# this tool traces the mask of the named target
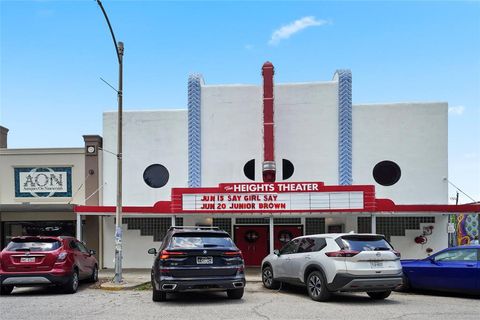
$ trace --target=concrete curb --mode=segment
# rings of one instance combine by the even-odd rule
[[[111,282],[108,281],[101,284],[100,285],[99,289],[107,291],[122,291],[133,290],[142,286],[147,285],[151,282],[149,281],[137,283],[129,283],[127,282],[119,284],[115,284]],[[250,283],[261,283],[262,281],[257,279],[251,280],[247,280],[247,284]]]
[[[146,285],[150,283],[150,281],[146,281],[148,282],[136,283],[128,283],[116,284],[109,282],[102,283],[100,286],[100,289],[108,291],[116,291],[129,290],[133,290],[139,287]]]

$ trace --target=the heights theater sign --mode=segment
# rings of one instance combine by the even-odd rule
[[[218,188],[172,188],[172,211],[178,213],[213,213],[246,212],[308,212],[331,211],[366,211],[375,207],[375,192],[373,186],[326,186],[321,182],[296,182],[294,183],[254,183],[220,184]]]

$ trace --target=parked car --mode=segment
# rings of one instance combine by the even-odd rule
[[[245,284],[244,262],[242,254],[230,237],[228,233],[217,228],[189,227],[171,227],[167,233],[158,252],[153,248],[147,251],[151,254],[156,255],[151,272],[151,279],[153,290],[153,301],[166,301],[167,293],[191,291],[226,291],[229,299],[239,299],[243,296]]]
[[[264,286],[269,289],[278,289],[282,282],[286,282],[306,286],[309,296],[315,301],[325,301],[329,299],[332,293],[338,291],[355,292],[366,292],[373,300],[385,299],[390,295],[392,290],[402,284],[402,270],[400,262],[400,254],[394,250],[382,235],[347,233],[349,234],[321,234],[298,237],[287,243],[280,251],[276,250],[262,261],[262,278]]]
[[[83,243],[72,237],[55,237],[33,236],[25,236],[23,237],[15,237],[11,241],[0,253],[0,277],[1,295],[6,295],[10,294],[15,286],[46,286],[55,285],[60,287],[67,293],[74,293],[78,290],[79,281],[85,279],[95,283],[98,279],[98,263],[94,255],[94,250],[88,250]]]
[[[404,289],[420,289],[438,291],[444,291],[475,294],[480,294],[480,245],[472,245],[447,248],[427,258],[419,260],[402,260],[401,262],[404,272]]]

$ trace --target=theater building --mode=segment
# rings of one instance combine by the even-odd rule
[[[420,258],[448,246],[447,228],[450,214],[479,212],[479,205],[448,206],[448,107],[447,102],[352,104],[352,73],[347,70],[337,70],[332,80],[306,83],[273,84],[274,67],[267,61],[259,74],[259,85],[206,85],[200,75],[191,75],[188,84],[188,109],[124,112],[123,177],[123,267],[150,267],[153,258],[146,253],[150,247],[158,247],[166,230],[172,225],[216,226],[229,232],[244,254],[247,265],[259,265],[263,257],[295,236],[331,232],[383,233],[404,258]],[[102,216],[104,267],[113,268],[115,223],[114,218],[116,198],[116,156],[103,153],[102,206],[78,206],[74,209],[79,216]],[[117,116],[114,111],[103,115],[104,149],[115,154]]]

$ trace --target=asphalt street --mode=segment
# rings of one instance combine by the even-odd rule
[[[180,294],[163,303],[154,303],[151,299],[151,291],[125,291],[113,292],[89,288],[84,284],[75,295],[66,295],[58,293],[54,290],[42,288],[16,288],[11,295],[0,297],[0,316],[1,320],[40,319],[143,319],[209,319],[350,319],[447,319],[478,320],[480,313],[480,298],[444,294],[440,295],[405,293],[393,293],[386,301],[373,301],[365,294],[337,294],[330,302],[322,303],[312,301],[303,289],[290,286],[285,287],[278,291],[265,290],[260,283],[250,283],[242,300],[227,300],[225,293],[196,293]]]

